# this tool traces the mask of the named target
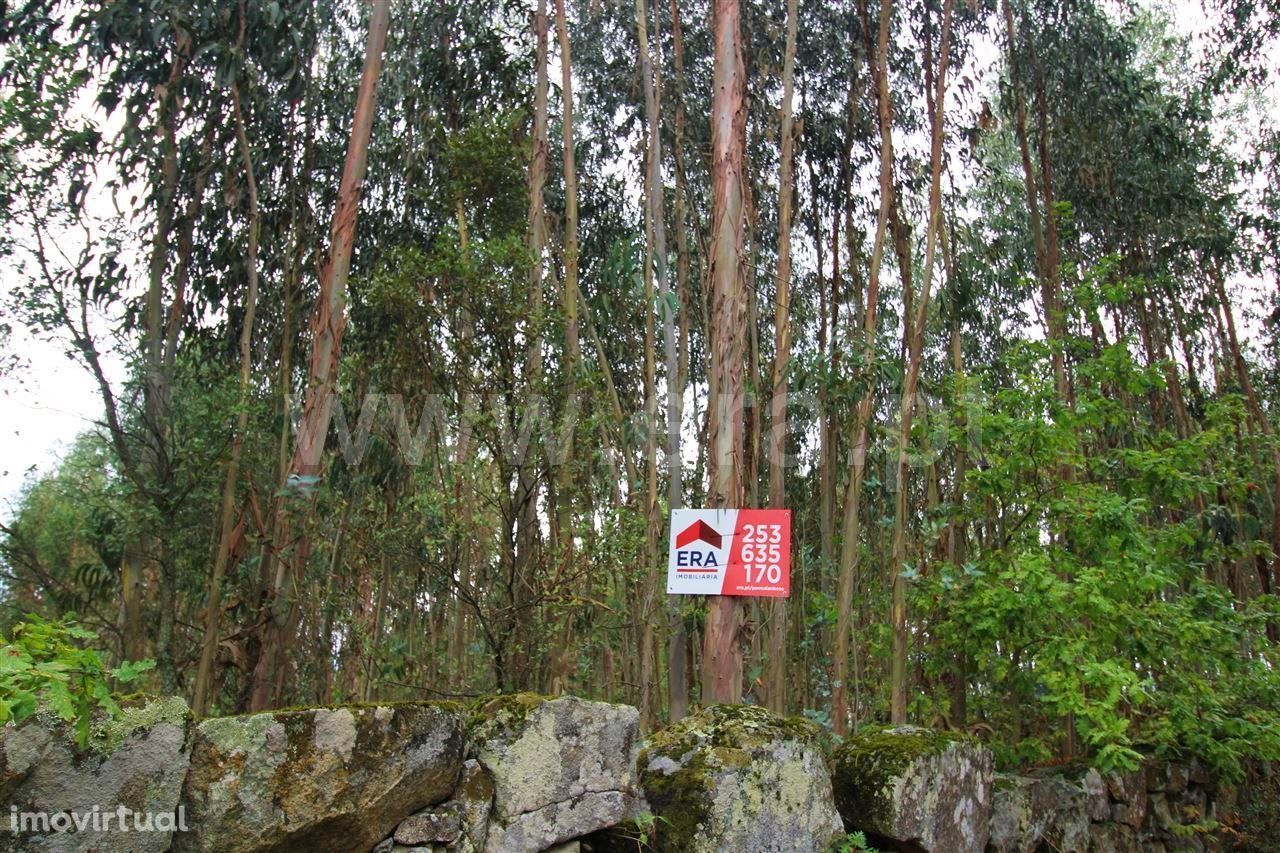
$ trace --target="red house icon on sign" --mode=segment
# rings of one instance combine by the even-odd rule
[[[700,541],[719,549],[723,540],[720,534],[702,520],[698,520],[679,534],[676,539],[676,548],[682,548],[694,542]]]

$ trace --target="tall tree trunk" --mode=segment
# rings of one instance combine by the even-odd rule
[[[362,701],[363,669],[366,662],[366,650],[371,641],[374,604],[373,597],[373,569],[370,561],[373,555],[366,554],[358,561],[353,582],[353,602],[343,650],[342,671],[342,689],[345,702]]]
[[[361,701],[372,702],[376,695],[378,682],[377,673],[378,654],[385,628],[384,621],[391,577],[388,555],[385,551],[380,555],[380,572],[378,593],[371,622],[367,656],[361,669],[363,678]]]
[[[561,307],[564,325],[564,419],[559,456],[556,460],[556,504],[557,556],[566,573],[572,571],[575,561],[575,543],[573,527],[573,513],[575,501],[574,468],[575,427],[578,410],[577,395],[578,376],[581,360],[577,291],[579,248],[577,183],[573,125],[573,98],[571,53],[565,5],[565,0],[555,0],[556,26],[561,59],[562,150],[565,197],[564,245],[564,273],[561,285]],[[563,623],[558,631],[551,657],[550,693],[554,695],[567,690],[571,668],[572,612],[560,616]]]
[[[1065,344],[1060,303],[1056,285],[1059,262],[1055,212],[1049,208],[1041,215],[1041,190],[1034,171],[1028,134],[1026,102],[1024,94],[1025,75],[1010,0],[1000,0],[1006,38],[1007,63],[1009,67],[1014,100],[1014,129],[1018,145],[1030,226],[1037,263],[1037,273],[1045,315],[1046,335],[1052,347],[1052,365],[1058,397],[1066,402],[1068,394],[1063,348]],[[1045,131],[1041,129],[1041,157],[1047,160],[1048,156]],[[1052,195],[1050,190],[1046,190],[1046,207]],[[1042,170],[1042,175],[1050,175],[1047,164]]]
[[[283,278],[282,324],[279,368],[277,375],[278,416],[280,421],[276,452],[275,491],[284,489],[289,475],[291,416],[293,385],[293,363],[295,343],[296,298],[305,249],[305,228],[299,226],[299,198],[308,199],[312,181],[314,133],[313,134],[314,96],[311,62],[304,65],[303,140],[301,179],[296,181],[290,176],[290,252]],[[276,553],[270,541],[263,546],[259,567],[258,593],[265,596],[271,590],[276,569]],[[272,507],[270,540],[274,542],[274,531],[282,503],[274,500]],[[291,126],[291,139],[295,129]]]
[[[950,346],[952,357],[952,373],[962,397],[952,400],[955,426],[962,436],[967,435],[968,413],[963,381],[965,375],[962,327],[959,314],[960,300],[957,284],[954,250],[954,223],[950,232],[946,228],[941,231],[944,264],[952,290],[952,326]],[[953,728],[963,729],[967,722],[968,655],[964,645],[963,632],[959,638],[961,647],[956,655],[950,677],[951,695],[950,718]],[[953,566],[963,565],[968,555],[967,529],[963,518],[957,517],[951,521],[946,540],[946,560]],[[953,506],[961,507],[969,464],[967,440],[963,437],[956,447],[951,501]]]
[[[682,489],[679,452],[680,391],[676,387],[679,381],[678,353],[675,332],[676,313],[673,306],[667,266],[664,190],[660,128],[660,76],[649,37],[645,0],[636,0],[635,11],[647,126],[646,159],[646,340],[645,375],[648,479],[647,494],[649,509],[649,572],[641,617],[646,627],[642,655],[641,716],[649,726],[657,722],[656,680],[651,670],[657,659],[653,615],[659,580],[657,532],[662,527],[657,509],[657,474],[656,457],[657,435],[656,366],[654,356],[653,278],[656,273],[658,299],[662,310],[665,366],[667,387],[665,456],[668,473],[668,509],[678,506]],[[653,44],[660,43],[660,34],[656,34]],[[655,9],[655,26],[659,20]]]
[[[175,32],[176,44],[166,87],[157,87],[157,113],[160,141],[157,217],[152,239],[144,320],[144,363],[145,367],[143,432],[145,489],[161,520],[158,533],[144,532],[139,552],[148,553],[158,570],[158,620],[155,657],[162,688],[166,693],[177,692],[177,676],[173,646],[176,617],[176,581],[170,543],[174,508],[170,497],[173,473],[168,452],[171,376],[166,369],[165,352],[166,330],[164,303],[164,281],[169,258],[171,232],[176,211],[179,166],[176,130],[181,109],[180,82],[186,67],[189,39]],[[121,454],[126,463],[130,456]]]
[[[536,59],[533,128],[533,150],[528,172],[529,201],[527,231],[530,262],[527,345],[524,369],[527,394],[532,400],[540,396],[543,370],[542,335],[534,326],[540,324],[544,306],[544,256],[547,240],[547,222],[544,193],[548,164],[548,39],[549,23],[546,0],[538,0],[533,24],[536,44]],[[534,676],[532,622],[536,558],[539,537],[537,455],[531,444],[518,464],[516,506],[518,517],[512,590],[515,647],[510,669],[518,689],[529,688]]]
[[[1061,294],[1061,264],[1057,216],[1057,205],[1053,179],[1052,157],[1048,145],[1048,112],[1043,76],[1038,74],[1036,87],[1038,148],[1041,176],[1041,188],[1045,214],[1045,231],[1046,321],[1051,343],[1051,362],[1055,378],[1055,386],[1059,399],[1070,406],[1074,405],[1065,360],[1065,349],[1067,341],[1066,319]]]
[[[346,323],[345,299],[361,186],[366,170],[368,148],[375,112],[377,90],[389,24],[389,0],[374,0],[365,50],[364,64],[335,212],[330,231],[330,255],[320,277],[320,291],[313,310],[308,389],[299,433],[290,464],[290,480],[302,486],[314,486],[324,474],[324,446],[337,389],[337,371]],[[274,686],[279,683],[293,637],[289,636],[294,605],[293,592],[309,551],[309,533],[303,529],[294,543],[290,507],[278,500],[273,541],[277,565],[267,606],[270,612],[264,626],[261,652],[254,670],[250,701],[251,710],[262,710],[272,705]],[[314,504],[314,492],[307,502],[309,511]]]
[[[941,192],[946,78],[949,64],[951,27],[954,0],[944,0],[938,64],[935,80],[934,112],[932,118],[931,179],[928,221],[923,275],[908,347],[908,362],[902,400],[895,501],[892,577],[891,624],[893,635],[890,678],[891,684],[891,720],[896,725],[905,723],[907,710],[906,669],[908,647],[904,571],[907,555],[906,534],[909,492],[909,446],[911,422],[915,407],[915,397],[923,353],[923,343],[936,250],[942,225]]]
[[[837,733],[844,734],[849,730],[849,654],[856,583],[861,555],[860,509],[874,399],[874,394],[869,387],[859,402],[855,424],[856,434],[851,446],[851,469],[846,488],[842,526],[842,540],[837,597],[837,621],[833,673],[833,725]],[[895,208],[895,191],[893,181],[893,122],[888,63],[892,10],[892,0],[881,1],[872,73],[876,86],[876,102],[880,135],[879,208],[870,264],[863,317],[864,359],[862,367],[865,376],[874,375],[879,286],[891,211]],[[870,15],[865,0],[859,6],[868,41],[870,37]]]
[[[794,72],[797,35],[798,0],[787,0],[786,48],[784,57],[779,182],[779,224],[778,253],[775,277],[775,352],[771,381],[769,455],[770,474],[769,499],[771,508],[786,507],[787,423],[788,372],[791,340],[790,319],[791,236],[792,207],[794,194],[794,125],[793,118]],[[785,599],[772,599],[770,605],[767,687],[767,704],[771,711],[783,715],[786,710],[786,637],[787,603]]]
[[[675,295],[677,300],[680,335],[674,372],[670,347],[674,341],[675,329],[668,331],[670,303],[664,296],[664,336],[667,340],[667,370],[668,398],[667,402],[668,508],[671,512],[683,506],[683,463],[679,447],[688,369],[689,343],[686,304],[689,295],[690,273],[690,255],[687,225],[685,219],[687,208],[686,187],[681,179],[685,120],[683,82],[683,51],[679,12],[676,0],[671,0],[672,32],[675,69],[675,145],[678,186],[675,196],[674,220],[677,260]],[[667,598],[668,635],[668,719],[672,724],[687,715],[689,702],[688,639],[682,612],[681,596],[670,594]]]
[[[474,490],[470,467],[471,440],[475,414],[472,409],[474,390],[470,351],[475,331],[473,314],[465,303],[462,308],[459,350],[460,373],[463,383],[459,406],[459,424],[453,463],[454,479],[454,498],[459,508],[458,561],[458,578],[454,598],[454,623],[449,642],[449,659],[454,663],[450,671],[456,687],[461,690],[466,683],[470,657],[466,652],[469,634],[469,601],[473,593],[471,588],[474,539],[472,524]],[[460,250],[464,266],[470,264],[468,227],[461,197],[454,203]]]
[[[248,424],[253,332],[259,286],[258,261],[260,218],[257,185],[252,154],[245,126],[238,84],[233,82],[231,88],[233,112],[237,139],[244,164],[249,213],[246,260],[246,292],[239,348],[241,361],[237,402],[239,409],[222,491],[220,514],[220,534],[213,570],[208,583],[204,630],[191,710],[198,720],[206,715],[210,682],[220,626],[222,585],[230,562],[233,533],[235,500],[244,441]]]
[[[738,0],[714,0],[714,61],[711,127],[712,133],[711,369],[716,393],[710,403],[708,453],[711,507],[736,509],[742,501],[744,325],[746,312],[741,265],[744,226],[742,188],[746,109]],[[734,596],[709,596],[703,655],[703,704],[740,702],[742,697],[742,650],[740,646],[740,609]]]

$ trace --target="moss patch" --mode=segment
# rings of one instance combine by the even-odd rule
[[[834,793],[837,807],[847,824],[872,827],[885,825],[892,817],[894,805],[891,801],[893,780],[900,776],[918,759],[944,752],[954,743],[976,743],[975,738],[964,734],[911,727],[888,727],[864,731],[847,739],[835,753]]]
[[[341,703],[322,705],[300,705],[262,711],[255,711],[232,714],[208,716],[206,720],[242,719],[266,715],[276,715],[323,710],[335,710],[348,709],[353,711],[383,708],[438,708],[455,711],[461,713],[465,706],[457,701],[441,700],[421,701],[413,700],[397,700],[395,701],[380,701]]]
[[[688,757],[684,764],[667,772],[648,772],[648,749],[641,752],[640,760],[642,785],[651,808],[661,819],[658,834],[664,849],[679,850],[701,834],[709,821],[712,781],[711,777],[719,768],[712,762],[709,751],[697,751]]]
[[[716,705],[656,733],[650,739],[647,750],[676,758],[701,745],[742,750],[756,748],[782,740],[794,740],[819,749],[825,754],[830,753],[830,743],[821,727],[801,717],[781,718],[758,706]]]
[[[502,694],[473,701],[466,709],[466,729],[469,740],[486,740],[496,735],[511,733],[523,727],[528,715],[551,699],[545,696],[528,692],[511,694]]]

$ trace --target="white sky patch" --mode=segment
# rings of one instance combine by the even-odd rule
[[[16,511],[19,495],[28,484],[53,471],[79,434],[95,429],[105,412],[97,384],[78,356],[71,355],[72,347],[65,333],[51,335],[35,334],[5,310],[0,318],[9,321],[13,332],[4,346],[19,357],[20,364],[12,373],[0,376],[0,520],[10,520]],[[136,189],[126,184],[114,198],[101,180],[92,183],[86,200],[87,220],[95,239],[122,224],[121,201],[126,204]],[[117,393],[127,376],[127,367],[116,346],[114,319],[92,314],[89,321],[106,375]],[[7,306],[26,288],[27,275],[23,266],[32,260],[21,247],[16,254],[0,263],[0,305]],[[94,101],[97,93],[90,87],[83,91],[74,112],[95,122],[106,138],[120,131],[122,116],[107,117]],[[72,258],[83,247],[84,231],[68,229],[50,235],[62,254]],[[144,269],[134,258],[127,258],[131,270]],[[134,242],[134,252],[143,252],[143,242]],[[28,241],[29,235],[23,234],[19,242]]]

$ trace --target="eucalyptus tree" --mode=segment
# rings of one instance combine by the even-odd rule
[[[218,544],[205,607],[205,625],[191,707],[198,718],[207,711],[207,697],[220,620],[222,585],[230,560],[234,530],[234,513],[239,471],[249,419],[248,396],[252,370],[252,343],[259,288],[259,248],[261,221],[255,160],[247,132],[238,82],[231,83],[231,103],[237,141],[244,164],[244,174],[248,205],[248,213],[245,264],[247,286],[243,304],[244,316],[241,324],[238,402],[239,407],[221,500]],[[247,25],[243,3],[240,10],[238,50],[243,49]]]
[[[858,564],[861,552],[860,531],[862,506],[861,501],[874,399],[873,388],[865,386],[857,410],[856,431],[851,445],[852,463],[845,496],[838,592],[838,609],[833,671],[833,724],[838,732],[846,732],[848,724],[848,652]],[[889,54],[893,3],[883,0],[877,19],[875,49],[870,62],[880,139],[879,160],[879,210],[869,267],[863,314],[864,375],[871,376],[877,349],[876,338],[881,274],[890,213],[895,203],[893,128],[893,108],[891,99]],[[865,1],[860,8],[863,26],[869,39],[870,18]]]
[[[796,0],[789,0],[787,7],[787,25],[786,48],[782,78],[778,220],[778,253],[775,277],[775,350],[771,377],[769,455],[769,499],[771,507],[782,508],[786,506],[787,426],[787,374],[790,367],[791,327],[790,284],[791,274],[791,234],[794,185],[795,135],[793,104],[795,59],[798,23],[798,5]],[[786,711],[786,600],[771,601],[769,645],[769,673],[767,693],[770,709],[779,714]]]
[[[346,325],[345,299],[359,202],[376,108],[376,95],[390,20],[389,0],[376,0],[371,12],[364,62],[338,198],[331,228],[329,257],[320,274],[320,288],[311,323],[313,333],[306,400],[290,464],[288,485],[307,500],[325,470],[323,453],[335,399],[341,344]],[[296,603],[293,598],[298,576],[308,560],[310,541],[307,530],[294,542],[289,508],[283,502],[274,519],[273,547],[280,560],[269,591],[268,620],[264,623],[261,650],[254,672],[250,705],[255,711],[268,707],[280,689],[286,655],[296,629]]]
[[[741,266],[745,225],[742,194],[743,149],[746,118],[738,0],[716,0],[714,18],[714,57],[712,119],[712,178],[710,270],[711,289],[711,389],[708,430],[709,503],[725,508],[741,506],[744,483],[742,420],[743,416],[744,322],[746,309]],[[703,651],[703,701],[737,703],[742,695],[742,651],[739,638],[741,614],[737,600],[728,596],[713,596],[709,599]]]

